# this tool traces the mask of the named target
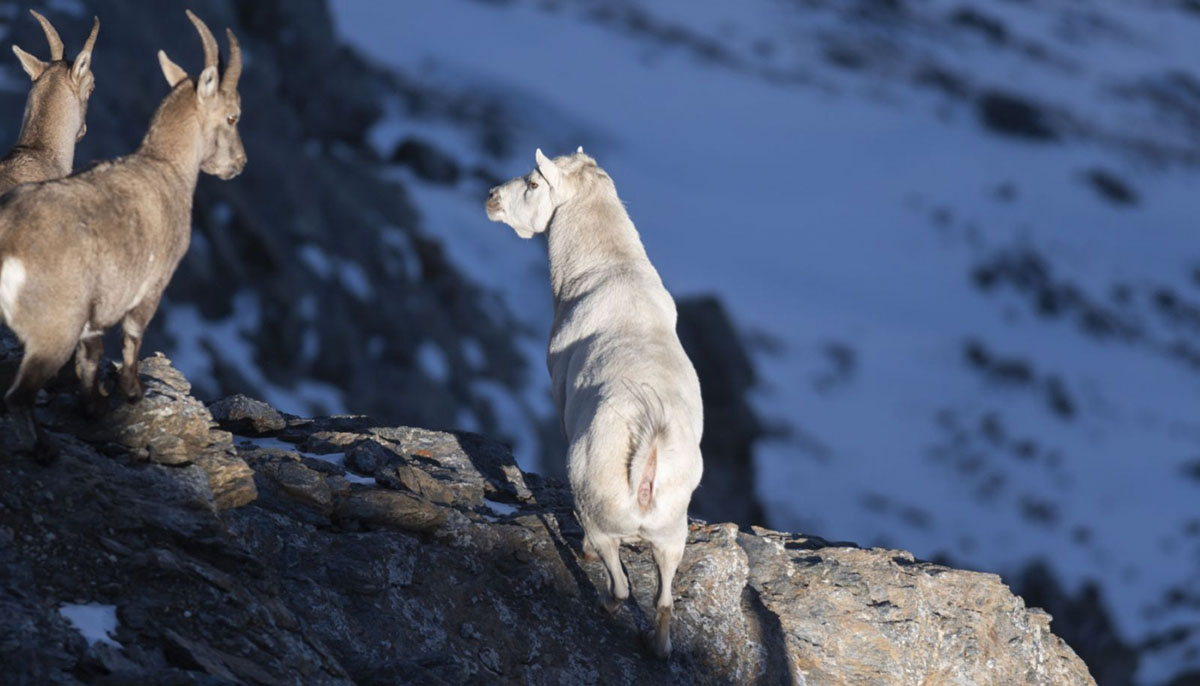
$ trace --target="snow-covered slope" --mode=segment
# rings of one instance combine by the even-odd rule
[[[583,144],[613,176],[656,265],[675,294],[718,292],[758,348],[761,411],[790,430],[757,452],[760,491],[773,525],[868,543],[887,543],[1004,573],[1040,557],[1069,585],[1096,580],[1127,641],[1154,645],[1143,657],[1139,680],[1151,684],[1200,663],[1200,245],[1193,216],[1200,205],[1200,13],[1187,2],[1081,4],[1064,0],[993,2],[561,1],[334,3],[340,36],[413,80],[479,93],[501,102],[516,144],[490,148],[479,131],[405,114],[372,132],[383,149],[414,133],[503,178],[529,170],[535,144],[557,154]],[[550,318],[543,250],[483,218],[483,180],[445,188],[411,179],[414,201],[459,266],[499,292],[526,327],[532,399],[545,398],[540,349]]]

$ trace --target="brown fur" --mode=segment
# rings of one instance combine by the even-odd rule
[[[137,362],[143,332],[189,243],[194,189],[201,170],[229,179],[238,174],[247,160],[235,125],[241,109],[235,83],[241,67],[240,48],[229,31],[231,59],[224,84],[217,85],[215,43],[206,26],[188,12],[206,45],[206,67],[196,80],[178,77],[183,72],[160,53],[164,74],[174,86],[157,111],[137,152],[59,180],[21,186],[0,200],[0,284],[0,302],[8,324],[26,346],[19,374],[6,396],[6,404],[18,418],[17,432],[26,446],[39,439],[30,411],[38,390],[76,350],[85,407],[98,412],[102,397],[96,385],[96,369],[103,351],[100,337],[104,330],[120,322],[124,332],[123,361],[119,383],[123,397],[132,402],[142,398]],[[7,272],[26,274],[20,283]]]
[[[42,181],[68,175],[72,169],[75,145],[86,131],[85,117],[88,100],[94,88],[94,80],[90,68],[92,51],[99,27],[98,19],[94,19],[92,31],[83,48],[72,63],[64,60],[62,42],[54,28],[43,16],[31,10],[32,15],[41,23],[51,49],[51,61],[44,62],[15,46],[14,51],[33,82],[26,104],[21,128],[16,145],[0,162],[0,193],[5,193],[22,183]]]

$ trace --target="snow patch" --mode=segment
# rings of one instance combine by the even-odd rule
[[[183,303],[169,303],[160,310],[167,329],[176,343],[167,353],[176,367],[188,378],[199,397],[213,397],[219,389],[215,376],[213,354],[217,355],[222,362],[229,365],[254,388],[256,394],[275,408],[287,413],[308,416],[346,413],[342,392],[330,384],[304,379],[296,381],[289,389],[268,380],[255,362],[256,350],[250,338],[261,328],[261,306],[256,292],[245,290],[233,297],[233,311],[227,318],[216,321],[204,319],[195,305]]]
[[[426,340],[419,345],[416,352],[418,364],[426,376],[437,383],[445,383],[450,378],[450,366],[445,354],[441,347],[433,341]]]
[[[80,632],[90,645],[98,643],[105,643],[119,648],[123,647],[115,638],[118,622],[116,611],[116,606],[100,604],[65,604],[59,608],[59,612],[76,630]]]
[[[511,504],[494,501],[489,499],[485,499],[485,505],[491,510],[498,515],[505,516],[511,516],[520,512],[520,507]]]
[[[321,454],[302,451],[296,445],[276,438],[265,437],[246,437],[238,435],[238,443],[249,443],[260,449],[269,450],[276,450],[300,455],[307,458],[318,460],[339,466],[344,470],[344,478],[350,482],[373,486],[378,485],[375,477],[367,477],[356,474],[345,466],[345,453],[341,452]]]
[[[477,339],[469,337],[462,340],[460,347],[463,356],[472,371],[476,371],[480,370],[486,365],[487,359],[483,347]]]

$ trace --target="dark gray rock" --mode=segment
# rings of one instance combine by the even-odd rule
[[[1059,139],[1059,134],[1052,125],[1052,118],[1042,106],[1021,95],[1009,92],[987,91],[979,95],[977,102],[977,110],[981,121],[987,129],[1001,135],[1036,141],[1053,141]]]
[[[1064,590],[1044,563],[1033,563],[1020,573],[1013,584],[1014,589],[1027,603],[1044,608],[1054,616],[1056,632],[1086,661],[1100,686],[1134,684],[1139,660],[1138,652],[1122,640],[1096,587],[1092,584],[1086,584],[1073,594]]]
[[[143,436],[129,445],[57,432],[58,462],[47,467],[1,454],[7,484],[0,492],[0,669],[6,684],[216,684],[575,683],[1014,684],[1094,685],[1083,663],[1049,629],[1049,615],[1027,607],[994,576],[919,562],[901,550],[866,549],[757,528],[745,533],[732,524],[694,524],[675,585],[674,654],[668,662],[655,659],[643,642],[655,590],[655,566],[644,546],[627,546],[621,554],[634,588],[633,601],[611,616],[599,609],[604,569],[578,554],[582,535],[565,485],[519,471],[506,448],[481,436],[376,425],[364,416],[289,420],[278,442],[239,441],[232,455],[253,468],[258,497],[238,508],[213,508],[198,459],[183,467],[147,462],[136,445],[158,445],[154,433],[172,434],[197,401],[179,395],[179,377],[162,359],[145,364],[147,388],[163,389],[156,412],[141,416]],[[89,644],[57,612],[63,603],[100,603],[117,609],[116,646]],[[52,399],[40,411],[61,430],[73,409]],[[340,462],[365,473],[373,465],[378,484],[353,482]],[[189,449],[208,450],[203,442],[182,442]]]
[[[140,369],[146,397],[136,403],[126,403],[110,394],[108,413],[96,420],[84,418],[75,411],[74,389],[58,394],[50,394],[46,408],[53,411],[39,417],[49,429],[68,432],[85,440],[124,452],[134,458],[178,468],[193,466],[200,472],[181,470],[182,478],[194,478],[196,491],[212,506],[221,509],[244,505],[256,497],[253,470],[234,452],[232,435],[217,428],[209,410],[190,394],[191,388],[186,378],[161,353],[142,361]],[[109,365],[104,376],[111,381],[112,369]]]
[[[222,429],[236,434],[250,436],[259,436],[271,434],[286,428],[287,422],[283,415],[266,403],[237,394],[209,404],[208,408],[214,419]]]
[[[390,157],[391,161],[411,168],[418,177],[432,182],[449,185],[457,183],[461,175],[459,166],[450,156],[429,142],[415,138],[408,138],[398,144]]]
[[[691,514],[713,521],[732,521],[745,527],[765,524],[765,516],[757,495],[753,447],[766,433],[765,427],[750,403],[748,395],[757,382],[755,369],[730,318],[719,300],[711,295],[679,299],[677,303],[678,317],[677,329],[680,339],[700,378],[706,423],[701,445],[705,468],[701,484],[692,499]]]

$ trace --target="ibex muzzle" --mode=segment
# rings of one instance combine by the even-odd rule
[[[84,408],[93,414],[104,411],[106,400],[97,385],[97,368],[103,352],[102,333],[119,322],[123,330],[123,362],[118,383],[124,399],[135,403],[144,393],[138,377],[138,357],[144,329],[156,311],[163,292],[189,245],[194,190],[200,171],[231,179],[243,169],[247,159],[236,126],[241,113],[237,85],[243,63],[237,38],[229,31],[229,63],[222,78],[218,76],[216,41],[205,24],[188,11],[204,45],[205,67],[194,80],[160,51],[159,64],[172,89],[157,110],[138,151],[60,180],[22,186],[0,199],[0,314],[26,347],[19,373],[4,399],[22,447],[46,446],[33,420],[32,409],[38,391],[75,351]]]

